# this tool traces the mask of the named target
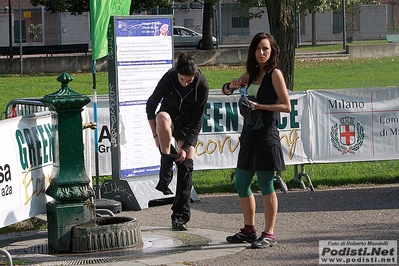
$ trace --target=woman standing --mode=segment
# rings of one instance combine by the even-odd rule
[[[247,87],[248,100],[246,101],[250,106],[251,111],[246,113],[256,114],[257,121],[254,126],[253,117],[245,116],[243,128],[240,139],[240,148],[236,171],[236,179],[234,185],[240,199],[240,203],[244,219],[244,227],[236,234],[226,238],[227,242],[234,243],[249,242],[252,248],[262,248],[274,245],[277,239],[274,230],[278,207],[278,202],[274,187],[274,179],[275,171],[286,170],[282,152],[277,124],[280,112],[290,112],[291,108],[289,96],[283,75],[279,67],[279,47],[273,36],[267,33],[259,33],[254,36],[249,47],[245,73],[238,78],[233,80],[222,87],[222,92],[227,95],[231,95],[236,90],[243,86]],[[257,237],[255,226],[255,199],[251,189],[251,182],[256,172],[258,185],[263,197],[265,224],[263,232]],[[240,109],[245,108],[240,105]]]

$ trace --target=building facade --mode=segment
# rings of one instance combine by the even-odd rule
[[[0,12],[0,35],[3,36],[0,40],[0,46],[9,46],[10,42],[14,46],[19,46],[20,35],[22,39],[22,45],[26,46],[31,45],[56,45],[67,44],[90,43],[90,20],[89,13],[85,13],[77,16],[66,13],[55,13],[47,12],[44,7],[33,7],[28,0],[21,0],[21,5],[16,1],[0,0],[0,7],[4,12]],[[9,4],[12,4],[10,13]],[[10,23],[11,16],[11,25]]]
[[[399,0],[384,0],[379,4],[358,6],[353,5],[345,10],[346,36],[349,36],[351,40],[356,41],[385,39],[386,33],[399,32]],[[218,3],[214,9],[214,18],[215,23],[214,30],[214,35],[219,39],[221,44],[242,43],[248,43],[253,35],[261,31],[270,32],[266,7],[260,7],[264,12],[262,18],[258,18],[250,19],[246,16],[239,15],[239,12],[234,1],[224,1]],[[323,13],[316,13],[316,40],[320,42],[337,41],[342,40],[343,34],[343,14],[342,10],[334,11],[330,10]],[[197,31],[202,31],[202,8],[200,4],[188,4],[184,3],[184,8],[179,8],[174,11],[176,24],[191,28]],[[299,26],[299,42],[308,42],[312,41],[312,18],[311,14],[300,14],[296,19]],[[258,11],[254,8],[247,11],[247,13]]]
[[[0,0],[0,35],[0,46],[19,45],[19,40],[21,35],[23,45],[53,45],[86,43],[91,44],[90,35],[90,17],[88,13],[76,16],[68,13],[52,13],[45,11],[44,7],[32,7],[29,0],[20,0],[21,6],[15,1]],[[385,0],[379,5],[371,5],[353,6],[346,10],[345,18],[346,24],[346,36],[350,36],[352,41],[384,39],[386,34],[392,32],[399,32],[399,0]],[[256,33],[261,31],[270,32],[266,8],[261,6],[264,12],[262,18],[249,19],[247,15],[257,9],[251,9],[241,14],[234,1],[223,1],[214,6],[214,25],[213,30],[214,36],[218,38],[220,44],[247,44]],[[182,3],[175,2],[174,9],[169,10],[160,8],[150,10],[146,13],[152,15],[163,14],[173,14],[175,24],[189,28],[202,33],[203,7],[200,1]],[[328,41],[341,41],[343,34],[342,11],[328,11],[316,14],[316,38],[317,42]],[[298,43],[312,41],[312,15],[301,15],[296,18],[298,27],[299,38]],[[10,8],[9,4],[18,5]]]

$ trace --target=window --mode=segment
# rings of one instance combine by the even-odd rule
[[[173,30],[173,34],[176,35],[181,35],[181,33],[180,29],[178,29],[174,28]]]
[[[335,34],[342,33],[342,14],[339,12],[334,12],[333,15],[333,33]]]
[[[249,28],[249,21],[248,17],[232,17],[232,28]]]
[[[148,14],[151,15],[158,15],[167,14],[171,14],[171,10],[170,10],[167,8],[153,8],[149,10]]]
[[[15,20],[14,23],[14,43],[20,43],[20,33],[19,28],[20,30],[19,24],[20,26],[19,20]],[[26,22],[25,20],[21,20],[22,43],[25,43],[26,41]]]

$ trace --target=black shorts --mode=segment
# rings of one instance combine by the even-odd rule
[[[175,122],[173,124],[174,131],[173,129],[172,135],[177,141],[180,140],[184,140],[186,136],[186,132],[188,131],[189,125],[185,123]]]

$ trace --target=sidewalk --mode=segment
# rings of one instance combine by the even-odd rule
[[[137,218],[141,226],[143,236],[144,246],[139,248],[83,254],[51,255],[47,254],[47,231],[0,235],[0,247],[9,251],[14,260],[23,260],[26,265],[87,265],[91,264],[102,265],[149,265],[230,266],[243,264],[247,266],[272,265],[318,265],[318,256],[319,240],[399,240],[399,183],[374,187],[354,188],[339,188],[326,190],[306,191],[298,189],[287,193],[278,192],[279,210],[275,232],[278,239],[277,246],[260,250],[247,249],[248,244],[229,244],[224,241],[226,236],[237,232],[242,225],[242,216],[237,195],[233,194],[199,195],[201,201],[192,203],[192,219],[188,224],[188,231],[176,232],[170,229],[171,204],[163,204],[140,211],[125,211],[116,215]],[[259,234],[262,230],[264,221],[260,194],[255,194],[257,203],[256,226]],[[0,256],[0,260],[4,260],[4,256]]]

